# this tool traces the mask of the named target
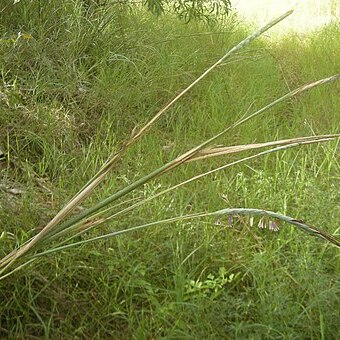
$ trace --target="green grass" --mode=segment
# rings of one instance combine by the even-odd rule
[[[234,227],[216,226],[214,220],[207,219],[178,222],[165,227],[156,227],[80,247],[75,250],[44,257],[39,262],[1,281],[0,335],[9,338],[61,337],[98,338],[114,337],[121,338],[291,338],[334,339],[339,337],[339,255],[337,249],[284,225],[278,233],[260,230],[247,219],[235,221]],[[30,34],[32,38],[19,37],[16,42],[0,41],[1,93],[0,120],[0,148],[7,153],[7,161],[1,163],[0,196],[1,256],[38,232],[99,168],[113,150],[117,150],[136,124],[143,125],[169,100],[247,35],[248,31],[232,17],[217,25],[208,27],[196,22],[186,25],[170,17],[156,19],[149,15],[110,8],[100,15],[96,12],[83,13],[79,2],[51,1],[43,7],[38,0],[26,4],[10,5],[1,12],[0,39],[16,39],[19,31]],[[174,106],[126,155],[100,189],[84,203],[86,207],[158,167],[221,130],[241,116],[251,107],[250,113],[298,86],[339,72],[340,33],[338,26],[333,25],[302,39],[292,35],[272,45],[264,40],[254,42],[212,73]],[[332,143],[301,147],[259,158],[191,184],[140,208],[92,233],[93,235],[178,215],[234,207],[262,208],[295,216],[334,234],[338,233],[340,214],[338,186],[340,175],[338,143]],[[242,144],[316,134],[339,133],[339,81],[312,90],[274,108],[223,137],[218,143],[225,145]],[[212,160],[189,163],[133,192],[130,197],[144,197],[238,157],[227,156]],[[9,193],[9,188],[19,188],[23,193],[15,195]]]

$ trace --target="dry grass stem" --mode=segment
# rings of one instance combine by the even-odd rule
[[[141,137],[161,116],[165,112],[186,93],[228,57],[250,43],[259,36],[272,27],[293,13],[292,9],[281,16],[273,20],[263,27],[245,39],[230,50],[221,58],[186,88],[182,91],[162,109],[143,127],[137,132],[133,132],[130,140],[126,142],[120,150],[109,159],[99,171],[76,196],[72,198],[60,212],[34,237],[27,243],[20,248],[16,249],[0,261],[0,267],[11,265],[15,260],[35,247],[52,229],[69,215],[85,198],[89,196],[92,192],[103,180],[110,171],[115,163],[120,159],[127,148]]]

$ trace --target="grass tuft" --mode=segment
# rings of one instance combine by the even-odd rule
[[[302,39],[291,35],[275,43],[257,39],[222,61],[221,57],[252,35],[233,15],[209,26],[194,22],[185,25],[169,15],[157,19],[139,9],[112,2],[99,6],[85,7],[83,1],[22,1],[3,5],[0,9],[0,209],[2,273],[1,288],[0,335],[7,338],[60,337],[114,337],[247,338],[337,338],[339,284],[335,279],[339,271],[338,250],[339,190],[339,81],[329,75],[338,73],[339,26],[331,25]],[[44,228],[63,207],[70,197],[78,197],[69,210],[59,215],[57,224],[45,234]],[[43,235],[37,246],[11,263],[18,249],[24,249],[37,235]],[[302,237],[298,229],[327,241],[323,243],[312,237]],[[172,101],[179,88],[186,88],[180,100]],[[202,72],[221,59],[201,82]],[[101,183],[95,192],[82,183]],[[93,209],[109,198],[111,203],[98,210]],[[322,226],[321,230],[299,219]],[[291,223],[295,228],[288,228],[281,220]],[[111,167],[115,154],[120,161]],[[117,198],[123,188],[127,194]]]

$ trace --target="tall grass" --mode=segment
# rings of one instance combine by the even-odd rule
[[[53,239],[59,234],[63,234],[66,229],[72,230],[76,226],[84,230],[92,228],[93,224],[98,225],[98,221],[90,222],[87,220],[93,215],[111,203],[123,197],[157,177],[175,168],[189,160],[193,159],[202,149],[227,133],[232,129],[246,122],[284,100],[289,99],[303,92],[312,88],[338,79],[339,75],[332,76],[298,88],[277,99],[259,110],[241,119],[207,140],[138,180],[123,188],[104,200],[94,205],[87,210],[74,217],[69,221],[59,226],[81,202],[89,196],[95,188],[99,185],[122,157],[128,147],[133,144],[152,127],[159,118],[166,112],[184,95],[193,87],[230,56],[249,44],[259,36],[294,12],[292,10],[273,20],[262,28],[252,34],[230,50],[167,104],[150,120],[138,131],[133,131],[130,138],[121,148],[118,152],[114,153],[94,176],[37,235],[17,249],[3,258],[0,262],[2,268],[1,273],[7,270],[19,259],[46,242],[52,237]],[[332,135],[330,136],[319,136],[308,141],[304,141],[301,143],[312,143],[316,141],[332,140],[340,135]],[[340,243],[336,239],[324,232],[322,233],[315,233],[320,236],[327,235],[322,237],[338,246]],[[313,235],[313,230],[305,224],[303,230],[309,230]],[[79,226],[76,224],[85,219],[88,219]],[[297,140],[292,140],[289,144],[294,144]],[[108,219],[101,219],[100,224],[107,220]],[[22,267],[20,264],[13,272]],[[207,152],[209,157],[210,150],[208,148]],[[31,263],[30,259],[25,263]]]
[[[249,228],[252,222],[234,213],[233,229],[217,227],[208,219],[197,222],[176,220],[166,232],[158,228],[137,232],[129,237],[77,248],[77,253],[64,252],[59,256],[42,258],[38,265],[6,278],[7,288],[3,294],[15,293],[3,309],[2,330],[12,334],[42,334],[56,336],[60,327],[63,333],[102,337],[112,335],[188,337],[191,333],[198,337],[208,334],[219,336],[225,333],[240,337],[255,334],[263,336],[296,336],[300,334],[331,336],[335,335],[336,314],[332,312],[338,288],[335,283],[330,288],[325,284],[337,268],[334,250],[296,234],[291,229],[283,230],[276,236]],[[113,53],[109,46],[105,57],[93,55],[101,61],[84,78],[80,92],[61,86],[66,96],[56,96],[43,86],[39,95],[27,101],[21,93],[26,73],[18,74],[15,82],[11,82],[15,61],[7,59],[2,71],[9,76],[3,87],[8,100],[6,120],[31,118],[8,133],[6,175],[30,185],[22,196],[4,209],[2,213],[7,220],[5,250],[34,236],[37,219],[40,227],[46,223],[38,217],[39,206],[56,210],[71,192],[75,193],[113,150],[119,151],[119,142],[128,136],[125,131],[132,130],[137,121],[149,121],[152,114],[184,84],[190,85],[206,66],[219,58],[226,46],[231,46],[244,38],[244,33],[230,24],[224,28],[234,33],[221,35],[217,30],[206,35],[195,35],[200,25],[185,26],[185,30],[192,29],[195,39],[170,18],[155,22],[145,15],[139,22],[131,13],[124,33],[129,38],[124,53]],[[235,168],[226,175],[215,173],[213,179],[196,181],[167,195],[157,195],[172,185],[225,164],[224,159],[182,164],[180,168],[140,187],[114,210],[105,211],[104,220],[139,199],[156,196],[153,205],[140,204],[138,209],[98,230],[100,235],[141,223],[152,216],[161,221],[169,216],[184,215],[199,211],[214,211],[229,206],[260,207],[293,214],[316,224],[330,223],[337,220],[337,194],[334,185],[338,176],[337,145],[305,147],[273,156],[252,157],[247,147],[245,158],[253,159],[245,169],[235,154],[229,163],[236,163]],[[295,83],[289,83],[283,62],[286,48],[279,46],[266,51],[262,43],[257,43],[254,51],[248,50],[228,64],[219,66],[218,70],[194,89],[154,127],[153,133],[143,136],[137,145],[127,151],[122,163],[113,170],[114,178],[106,179],[106,185],[85,205],[90,206],[125,184],[131,185],[146,172],[156,168],[197,145],[240,119],[239,113],[254,112],[292,89],[331,74],[310,75],[296,64],[296,70],[306,77]],[[223,145],[244,144],[270,140],[300,135],[338,133],[335,115],[333,126],[311,126],[308,118],[319,114],[307,103],[314,95],[305,94],[279,106],[266,115],[248,121],[223,136]],[[337,101],[328,101],[323,94],[337,90],[337,82],[312,90],[330,112],[335,112]],[[53,142],[52,129],[56,120],[65,130],[60,144]],[[270,305],[275,317],[267,319],[268,294],[274,286],[279,289]],[[294,111],[300,105],[310,113],[305,125],[300,115],[295,119]],[[320,274],[321,285],[314,285],[308,280],[311,267]],[[214,147],[200,151],[199,157],[230,149]],[[16,203],[22,206],[20,218],[16,219],[10,211]],[[21,308],[24,312],[25,327],[21,320],[11,321]],[[15,225],[25,219],[28,226],[12,234]],[[44,185],[52,188],[50,192],[37,185],[43,175],[48,175]],[[39,106],[41,100],[44,106],[39,115],[32,113],[29,108]],[[64,77],[68,67],[61,63],[57,79]],[[50,120],[46,130],[38,129],[36,122]],[[90,52],[78,48],[74,55],[75,59]],[[75,330],[68,318],[74,318],[81,326]],[[78,74],[85,70],[78,63],[74,70]],[[102,221],[97,217],[90,221],[89,227]],[[26,280],[26,285],[14,284],[17,278]],[[70,310],[73,305],[78,306],[78,317]],[[298,287],[294,293],[290,291],[291,281]],[[307,298],[303,292],[306,285],[311,293]],[[327,302],[327,310],[322,303],[321,291]],[[55,114],[45,115],[52,106]],[[182,40],[190,39],[191,44],[183,44]],[[44,70],[40,75],[50,80]],[[34,128],[35,134],[24,134]],[[28,52],[24,47],[21,58]],[[50,273],[51,264],[56,275]],[[220,199],[222,193],[227,203]],[[72,175],[75,166],[79,170]],[[225,281],[223,271],[228,273]],[[56,294],[63,298],[63,304]]]

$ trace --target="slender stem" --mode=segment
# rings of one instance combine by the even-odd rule
[[[177,167],[196,155],[198,151],[202,149],[213,142],[217,139],[225,134],[232,129],[263,113],[281,102],[296,95],[320,85],[337,80],[340,76],[340,75],[336,75],[322,79],[312,83],[304,85],[284,95],[246,117],[236,122],[219,133],[178,157],[147,175],[98,203],[67,221],[55,229],[53,233],[49,234],[52,236],[60,231],[60,230],[67,229],[81,220],[88,217],[109,204],[141,186],[152,179],[165,173]]]
[[[280,146],[267,150],[261,152],[235,161],[201,174],[195,176],[162,191],[134,204],[107,217],[101,218],[98,221],[92,222],[91,226],[83,230],[83,225],[75,224],[71,226],[67,229],[64,229],[59,232],[51,237],[51,240],[58,238],[68,233],[77,228],[82,227],[82,231],[70,237],[66,240],[61,243],[65,243],[89,230],[117,217],[147,203],[148,202],[156,198],[172,191],[191,182],[195,181],[201,178],[212,174],[216,172],[224,170],[234,165],[259,157],[272,153],[285,150],[294,147],[306,144],[316,143],[333,140],[330,138],[326,138],[324,139],[319,139],[312,141],[300,141],[287,145]],[[97,217],[99,218],[101,216],[106,212],[110,211],[111,207],[104,210],[106,211],[101,211],[96,214],[91,216],[92,220]],[[338,138],[340,136],[334,135]],[[91,221],[86,221],[89,223]]]
[[[128,146],[132,144],[142,136],[166,111],[186,93],[215,68],[231,55],[250,43],[269,29],[293,13],[293,9],[284,14],[270,22],[249,36],[230,50],[221,58],[192,83],[182,91],[162,109],[143,127],[137,133],[133,133],[129,141],[123,145],[123,147],[107,161],[99,171],[87,184],[82,190],[75,195],[67,205],[63,207],[51,221],[45,226],[41,232],[36,235],[27,243],[21,247],[15,250],[0,261],[0,267],[6,266],[4,267],[6,268],[18,258],[34,248],[38,243],[41,240],[50,233],[53,228],[68,216],[75,208],[78,205],[98,186],[109,172],[115,162],[121,158]],[[87,213],[92,213],[109,203],[115,199],[120,197],[129,191],[123,189],[115,195],[107,200],[97,205],[95,209],[89,209]],[[146,182],[142,179],[134,183],[129,189],[132,190]],[[87,216],[85,212],[79,215],[80,220],[81,219]],[[77,223],[77,218],[71,219],[72,223]],[[159,174],[158,170],[151,174],[155,176]],[[65,226],[71,226],[67,222]],[[164,165],[164,170],[167,168]]]
[[[271,217],[293,225],[299,229],[312,235],[328,241],[336,246],[340,248],[340,240],[336,237],[325,232],[300,220],[295,219],[291,217],[267,210],[248,208],[226,208],[228,209],[223,209],[212,212],[206,212],[198,213],[176,217],[153,222],[110,233],[70,244],[55,248],[33,255],[32,258],[38,257],[75,247],[81,245],[97,241],[114,237],[134,231],[135,231],[158,225],[193,219],[205,217],[229,215],[246,215]]]

